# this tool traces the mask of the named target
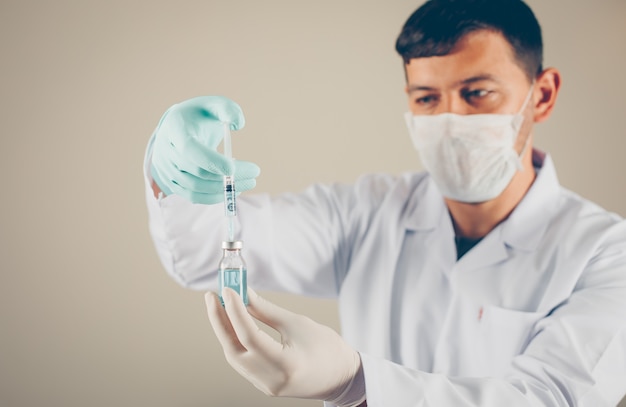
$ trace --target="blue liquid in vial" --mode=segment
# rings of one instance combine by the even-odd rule
[[[221,291],[223,287],[228,287],[232,289],[239,294],[243,301],[245,305],[248,305],[247,286],[247,271],[244,267],[243,269],[237,268],[230,269],[225,269],[220,271],[220,289],[219,296],[222,306],[224,306],[224,302],[221,295]]]

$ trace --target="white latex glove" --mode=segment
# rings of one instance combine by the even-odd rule
[[[225,307],[221,306],[219,299],[214,293],[208,292],[205,297],[209,319],[230,365],[256,387],[268,395],[324,400],[339,406],[358,406],[366,399],[359,354],[349,346],[335,331],[308,318],[282,308],[260,297],[248,287],[249,304],[247,308],[232,289],[226,288],[222,291]],[[279,332],[281,336],[281,343],[275,340],[257,326],[253,317]]]

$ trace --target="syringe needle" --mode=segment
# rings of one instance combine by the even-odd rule
[[[234,216],[236,216],[236,196],[234,180],[234,176],[224,175],[224,197],[225,213],[227,221],[228,237],[229,241],[234,241]],[[232,150],[230,128],[230,123],[226,122],[223,123],[224,129],[224,156],[232,162]]]
[[[229,217],[228,220],[228,237],[230,242],[234,241],[234,219],[233,217]]]

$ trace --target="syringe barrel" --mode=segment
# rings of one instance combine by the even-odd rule
[[[224,176],[224,203],[225,215],[228,217],[232,217],[236,216],[236,194],[234,180],[234,176]]]

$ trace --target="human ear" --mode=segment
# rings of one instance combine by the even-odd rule
[[[537,77],[533,94],[534,108],[534,123],[540,123],[546,121],[550,116],[553,110],[561,84],[561,74],[556,68],[548,68],[541,72]]]

